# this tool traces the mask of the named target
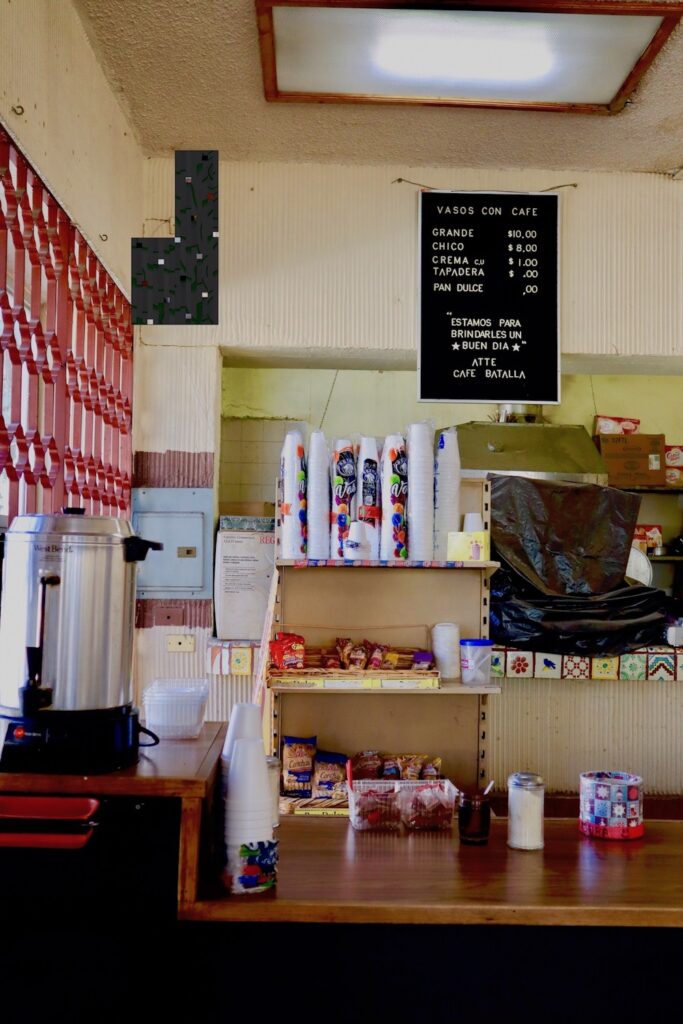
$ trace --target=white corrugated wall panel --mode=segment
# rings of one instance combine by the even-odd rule
[[[609,356],[683,356],[683,183],[653,174],[522,171],[485,171],[425,168],[233,163],[222,161],[220,185],[220,324],[213,327],[153,328],[155,342],[187,345],[210,344],[243,349],[324,350],[340,353],[370,351],[410,355],[416,349],[417,247],[417,190],[415,185],[395,182],[398,177],[440,188],[534,191],[564,184],[577,184],[560,190],[562,215],[561,258],[562,349],[567,354]],[[173,159],[153,158],[145,165],[145,202],[148,234],[166,234],[173,212]]]
[[[502,787],[511,772],[529,768],[543,775],[550,792],[578,792],[580,772],[590,770],[626,770],[642,775],[648,792],[660,794],[683,793],[683,682],[628,682],[624,681],[576,682],[565,680],[503,680],[503,692],[488,700],[488,775]]]

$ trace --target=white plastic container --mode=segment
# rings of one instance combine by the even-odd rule
[[[460,644],[460,654],[462,683],[468,685],[490,685],[491,662],[493,647],[492,641],[484,639],[461,639]]]
[[[160,739],[188,739],[197,737],[202,728],[209,691],[209,685],[206,680],[194,679],[157,679],[144,692],[143,701],[146,726],[158,735]]]
[[[442,679],[459,679],[461,674],[460,663],[460,633],[458,624],[448,622],[435,624],[431,629],[432,647],[437,667]]]

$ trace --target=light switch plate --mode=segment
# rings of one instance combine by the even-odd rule
[[[180,652],[185,653],[194,653],[196,648],[196,637],[192,634],[167,635],[167,651],[170,653]]]

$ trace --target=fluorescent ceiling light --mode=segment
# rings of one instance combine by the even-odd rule
[[[472,22],[471,18],[459,19],[436,13],[434,18],[400,19],[417,23],[403,27],[391,26],[383,32],[372,54],[372,63],[379,73],[392,77],[425,82],[433,81],[513,83],[545,79],[554,67],[555,59],[550,34],[545,26],[510,25],[508,18],[501,18],[496,25]]]
[[[292,0],[257,0],[265,90],[268,99],[321,102],[399,102],[532,107],[614,112],[622,107],[630,91],[683,15],[683,3],[653,4],[654,13],[614,13],[629,4],[609,3],[611,14],[599,13],[602,5],[587,0],[553,5],[521,0],[516,10],[494,11],[472,0],[465,11],[441,5],[433,9],[417,2],[409,8],[392,8],[379,0],[368,0],[368,6],[341,6],[334,0],[314,6]]]

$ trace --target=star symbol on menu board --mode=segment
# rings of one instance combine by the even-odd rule
[[[518,343],[514,343],[512,347],[512,350],[516,352],[520,351],[520,346]]]
[[[460,346],[459,343],[455,342],[452,345],[452,349],[455,350],[459,350]]]

